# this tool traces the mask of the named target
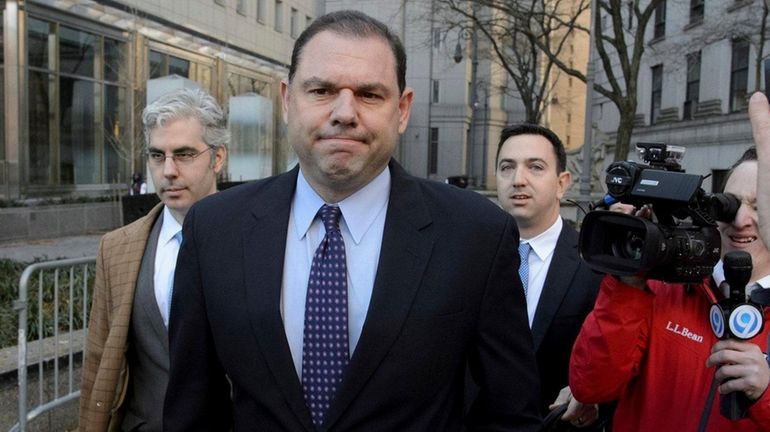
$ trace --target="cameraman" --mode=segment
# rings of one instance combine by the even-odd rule
[[[606,276],[602,283],[594,310],[586,319],[574,346],[571,360],[569,383],[575,397],[585,403],[600,403],[618,399],[613,425],[613,431],[694,431],[698,429],[716,367],[716,378],[720,384],[718,393],[743,392],[752,403],[746,418],[733,422],[720,415],[719,398],[714,398],[706,431],[770,431],[770,368],[763,352],[767,350],[770,310],[765,308],[765,328],[761,334],[749,342],[733,340],[718,341],[711,329],[708,312],[711,304],[723,295],[717,287],[724,280],[720,263],[715,269],[714,277],[688,286],[641,278]],[[755,139],[763,157],[759,167],[755,149],[748,150],[729,172],[725,190],[741,198],[741,205],[732,224],[719,223],[723,254],[737,249],[749,252],[754,260],[749,290],[757,282],[765,288],[770,287],[770,251],[759,236],[759,218],[766,224],[770,223],[770,194],[765,192],[757,198],[758,169],[764,176],[770,169],[770,107],[762,94],[754,94],[749,108]],[[770,234],[770,228],[763,224],[765,234]],[[764,212],[757,214],[757,203]],[[643,208],[637,215],[645,213]]]

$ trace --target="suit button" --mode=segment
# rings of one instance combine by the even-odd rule
[[[103,405],[104,404],[100,401],[97,401],[96,404],[97,407],[101,408]]]

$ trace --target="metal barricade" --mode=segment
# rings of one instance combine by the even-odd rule
[[[29,421],[71,400],[79,398],[80,381],[75,382],[73,366],[76,355],[82,355],[85,345],[95,262],[95,256],[35,263],[25,269],[20,279],[18,300],[13,305],[18,314],[18,378],[19,422],[10,430],[24,432]],[[30,408],[28,404],[28,387],[28,375],[34,375],[37,371],[37,405]],[[53,388],[50,397],[46,396],[45,383],[52,378]],[[60,383],[60,375],[64,375],[67,383]],[[66,366],[66,371],[59,368],[63,362]]]

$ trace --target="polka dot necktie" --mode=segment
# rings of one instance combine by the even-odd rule
[[[530,243],[525,242],[521,242],[518,249],[520,257],[520,261],[519,274],[522,284],[525,296],[527,295],[528,287],[529,267],[528,263],[528,259],[531,249]]]
[[[321,426],[349,360],[347,286],[346,256],[344,242],[338,225],[341,214],[339,207],[323,205],[319,211],[326,231],[324,238],[316,250],[311,266],[306,298],[303,345],[302,374],[302,382],[306,403],[310,410],[314,424]]]

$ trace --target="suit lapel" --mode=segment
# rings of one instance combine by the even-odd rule
[[[163,203],[159,203],[143,218],[128,226],[131,228],[124,231],[126,239],[124,243],[126,248],[121,258],[123,262],[119,265],[124,268],[116,268],[115,275],[125,275],[126,279],[121,286],[123,304],[127,305],[130,311],[133,306],[136,287],[141,263],[148,239],[152,228],[163,207]],[[133,241],[138,238],[141,241]]]
[[[163,217],[162,213],[154,224],[150,232],[143,256],[138,278],[135,296],[135,301],[142,310],[147,319],[144,324],[148,321],[167,355],[169,354],[168,339],[168,334],[159,309],[155,295],[154,282],[154,267],[159,234],[163,223]]]
[[[374,284],[372,296],[360,339],[336,396],[327,415],[326,426],[330,427],[340,416],[355,398],[382,361],[395,341],[408,314],[430,256],[434,241],[425,228],[431,224],[431,218],[417,183],[409,178],[399,165],[391,162],[391,189],[377,273]]]
[[[577,233],[565,222],[558,238],[554,253],[544,284],[533,322],[532,333],[535,351],[537,351],[552,321],[569,290],[574,274],[577,270],[579,262],[579,257],[577,249]]]
[[[243,266],[245,285],[245,296],[250,314],[251,324],[262,353],[286,400],[300,421],[307,430],[314,430],[309,411],[306,406],[300,382],[295,371],[280,312],[280,302],[287,230],[292,198],[296,184],[298,168],[276,178],[274,183],[266,186],[265,192],[258,194],[260,201],[253,206],[251,224],[247,224],[242,231]]]

